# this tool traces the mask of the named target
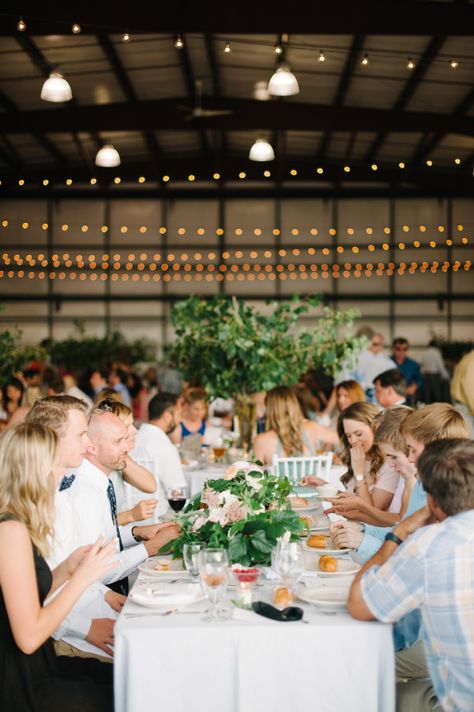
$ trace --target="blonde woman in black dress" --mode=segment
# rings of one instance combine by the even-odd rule
[[[66,616],[86,588],[113,567],[114,542],[104,546],[100,539],[93,545],[79,548],[51,572],[44,558],[54,526],[54,493],[59,480],[65,474],[55,467],[58,438],[54,431],[42,425],[23,423],[5,432],[0,439],[0,709],[11,712],[110,712],[113,708],[112,667],[93,660],[56,657],[50,636]],[[61,588],[49,605],[43,606],[44,599]]]

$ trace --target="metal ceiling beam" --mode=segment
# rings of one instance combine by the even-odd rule
[[[27,23],[28,31],[34,35],[56,34],[70,35],[73,20],[81,25],[83,34],[95,34],[99,31],[141,33],[175,33],[183,30],[187,32],[252,33],[277,34],[284,28],[285,32],[295,34],[306,34],[309,28],[317,28],[318,34],[331,34],[336,35],[361,33],[383,35],[412,35],[431,36],[442,32],[452,35],[467,35],[474,24],[474,8],[473,4],[457,7],[450,3],[431,0],[360,0],[336,0],[325,4],[323,12],[320,3],[295,3],[289,12],[287,6],[266,0],[256,3],[252,0],[242,0],[238,3],[223,3],[219,0],[208,0],[204,3],[189,2],[161,3],[158,13],[153,3],[135,3],[132,9],[128,3],[80,2],[73,14],[66,12],[64,2],[57,0],[23,0],[20,7],[12,1],[0,26],[0,35],[14,35],[20,12]]]
[[[413,154],[412,163],[418,164],[425,160],[446,136],[450,132],[441,130],[427,136],[423,136]],[[453,118],[458,118],[463,116],[468,113],[474,103],[474,89],[471,89],[456,107],[450,116]],[[473,121],[471,117],[471,122]]]
[[[338,108],[344,105],[357,62],[365,39],[365,35],[356,35],[353,38],[343,71],[340,78],[333,103],[333,107]],[[319,161],[323,161],[332,136],[332,131],[330,130],[325,132],[321,140],[317,155]]]
[[[97,37],[98,42],[111,66],[115,77],[124,95],[132,105],[136,105],[139,100],[135,89],[126,71],[118,53],[108,35],[104,33],[99,33]],[[159,165],[162,157],[162,153],[157,140],[154,134],[150,129],[143,132],[143,137],[152,161],[156,178],[159,179]]]
[[[52,71],[54,71],[54,66],[49,63],[44,55],[31,38],[31,37],[22,33],[17,33],[16,40],[28,56],[33,64],[44,78],[47,78]],[[59,161],[62,165],[67,165],[69,161],[67,157],[61,152],[59,148],[55,145],[36,127],[31,132],[43,148],[53,156],[55,160]],[[15,111],[17,116],[22,114],[16,106]],[[95,134],[95,140],[97,144],[98,137]],[[47,126],[43,131],[48,131]]]
[[[330,129],[334,131],[366,131],[383,130],[401,132],[424,132],[430,130],[474,136],[474,123],[471,117],[426,112],[404,111],[354,107],[340,107],[284,101],[260,101],[249,99],[222,97],[217,101],[211,97],[204,97],[203,102],[207,108],[227,109],[234,113],[228,115],[186,120],[186,115],[176,107],[183,98],[142,101],[132,105],[123,102],[101,105],[81,106],[28,111],[22,112],[17,115],[8,113],[0,114],[0,131],[6,133],[30,133],[36,130],[54,132],[88,131],[191,130],[196,127],[203,129],[252,130],[260,129],[273,130],[318,131]]]
[[[222,94],[222,85],[220,69],[217,59],[213,35],[209,32],[205,32],[204,39],[208,64],[211,70],[212,90],[212,95],[214,99],[219,100]],[[219,140],[219,160],[221,164],[224,161],[225,157],[228,153],[228,144],[226,134],[224,130],[220,130],[218,134]]]
[[[430,67],[432,62],[439,52],[446,40],[446,35],[432,38],[416,65],[409,78],[392,108],[393,112],[403,112],[424,78]],[[384,128],[378,134],[369,148],[366,153],[365,159],[370,162],[374,159],[390,132],[390,128]]]
[[[193,109],[197,104],[197,91],[196,82],[188,49],[185,38],[183,48],[177,50],[179,56],[181,69],[186,87],[189,100]],[[187,121],[187,130],[197,130],[198,133],[202,151],[205,157],[210,157],[210,149],[205,130],[201,121]],[[181,122],[185,118],[181,112]]]

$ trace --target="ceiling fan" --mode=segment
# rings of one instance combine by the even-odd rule
[[[203,93],[203,79],[195,79],[195,105],[191,108],[188,106],[178,105],[178,109],[188,112],[188,114],[184,119],[184,121],[190,121],[196,119],[214,117],[219,116],[230,115],[234,113],[234,111],[229,109],[208,109],[204,107],[202,103]]]

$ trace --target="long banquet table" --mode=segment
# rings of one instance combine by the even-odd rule
[[[303,712],[316,709],[320,712],[392,712],[395,708],[393,645],[390,625],[355,621],[344,611],[332,616],[322,614],[313,606],[300,603],[309,625],[302,622],[286,623],[271,621],[252,612],[236,609],[233,619],[213,623],[204,621],[202,612],[161,616],[128,601],[115,627],[115,712],[142,712],[160,710],[178,712]]]

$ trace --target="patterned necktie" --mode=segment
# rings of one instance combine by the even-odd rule
[[[64,476],[61,482],[59,487],[59,491],[63,491],[71,487],[77,475],[73,474],[69,476]]]
[[[109,501],[111,512],[112,520],[115,526],[119,543],[120,551],[124,549],[118,524],[117,519],[117,510],[116,497],[113,482],[109,479],[107,490],[107,494]]]

